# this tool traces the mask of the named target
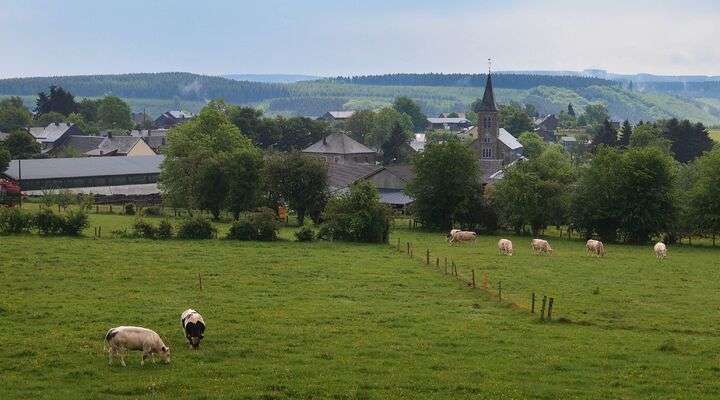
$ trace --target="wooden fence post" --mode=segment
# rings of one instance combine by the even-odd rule
[[[406,242],[406,252],[409,256],[410,252],[410,242]]]
[[[476,287],[475,278],[475,270],[473,269],[471,270],[472,274],[472,287],[474,288]]]
[[[541,314],[540,318],[543,322],[545,319],[545,307],[546,309],[547,296],[543,296],[543,298],[541,306]]]
[[[488,274],[489,273],[485,272],[483,274],[483,284],[482,282],[483,288],[487,290],[488,288],[489,283]]]
[[[439,268],[440,264],[440,262],[439,257],[436,257],[436,268]]]
[[[456,267],[454,261],[451,262],[451,267],[452,267],[451,269],[452,275],[457,276],[457,272]]]
[[[408,229],[411,230],[412,228],[412,221],[410,218],[408,221]]]
[[[534,314],[535,312],[535,293],[533,292],[531,296],[531,314]]]
[[[98,229],[98,237],[101,237],[101,228],[103,227],[99,226]]]
[[[426,265],[430,265],[430,252],[429,248],[427,249],[426,250]]]
[[[550,296],[548,304],[547,316],[547,320],[550,321],[552,320],[552,313],[554,301],[554,298]]]

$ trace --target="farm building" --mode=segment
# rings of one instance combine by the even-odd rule
[[[45,153],[49,152],[55,147],[63,143],[70,135],[82,135],[83,133],[76,124],[68,123],[59,123],[55,122],[45,127],[32,127],[27,130],[41,145],[41,151]]]
[[[325,159],[329,164],[342,164],[355,163],[374,164],[377,156],[376,152],[346,135],[341,133],[337,133],[326,136],[321,140],[301,151],[307,154]]]
[[[535,127],[534,131],[546,141],[549,142],[555,142],[556,131],[559,123],[559,121],[554,114],[550,114],[542,118],[538,118],[534,121]]]
[[[153,126],[158,129],[167,129],[190,120],[194,116],[192,113],[185,111],[174,110],[172,111],[168,111],[162,114],[153,122]]]
[[[109,134],[105,136],[70,135],[59,144],[48,151],[49,154],[55,156],[81,156],[94,157],[117,156],[145,156],[157,154],[153,150],[142,138],[129,136],[121,136]]]
[[[100,193],[101,188],[125,186],[142,185],[153,185],[157,191],[156,184],[164,156],[158,155],[152,156],[120,157],[55,158],[20,160],[12,160],[8,169],[5,173],[0,175],[11,179],[19,184],[23,191],[36,191],[60,189],[98,188],[94,193]]]
[[[454,118],[434,118],[430,117],[432,118],[427,118],[428,128],[431,129],[441,129],[455,131],[461,131],[470,127],[471,125],[470,121],[465,118],[456,117]]]
[[[350,118],[354,113],[354,111],[329,111],[316,119],[331,123],[338,122],[343,122]]]
[[[413,202],[414,200],[404,192],[406,185],[416,176],[409,165],[399,165],[383,167],[378,165],[360,164],[328,164],[328,184],[332,193],[342,193],[348,190],[351,185],[362,180],[367,180],[372,182],[377,188],[380,195],[380,201],[397,209],[402,209]]]
[[[142,138],[145,142],[156,154],[160,154],[167,143],[167,129],[152,129],[150,130],[132,130],[129,135],[133,137],[137,137]]]

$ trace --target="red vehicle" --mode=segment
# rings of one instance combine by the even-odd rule
[[[9,206],[13,206],[19,203],[22,194],[20,186],[14,181],[9,179],[0,178],[0,205]]]

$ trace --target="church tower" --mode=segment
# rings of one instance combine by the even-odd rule
[[[477,121],[479,148],[480,158],[486,160],[503,159],[499,141],[498,111],[495,102],[491,74],[488,72],[483,98],[477,113],[478,117]]]

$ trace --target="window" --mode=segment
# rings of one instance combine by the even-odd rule
[[[482,158],[491,158],[492,156],[492,149],[488,147],[483,147],[481,153]]]

